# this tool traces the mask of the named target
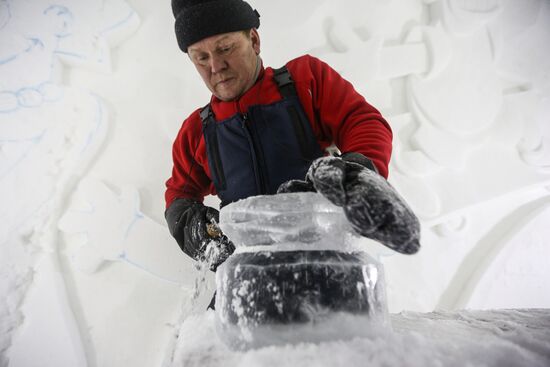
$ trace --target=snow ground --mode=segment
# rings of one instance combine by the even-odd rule
[[[173,360],[166,365],[174,367],[212,367],[217,366],[242,367],[341,366],[362,366],[376,367],[380,366],[457,367],[499,367],[516,366],[547,367],[550,363],[550,309],[518,309],[516,310],[442,312],[419,313],[415,312],[404,312],[391,315],[391,329],[378,332],[370,338],[359,338],[344,342],[340,341],[267,347],[246,352],[231,351],[220,341],[215,331],[215,315],[213,311],[190,317],[182,324]]]

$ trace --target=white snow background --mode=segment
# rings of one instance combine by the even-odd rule
[[[196,270],[170,237],[164,222],[164,182],[171,173],[171,144],[185,116],[208,102],[209,94],[187,57],[176,46],[170,2],[138,0],[0,0],[0,366],[217,366],[302,365],[531,366],[549,366],[550,246],[550,0],[353,0],[249,1],[261,14],[262,57],[266,65],[277,67],[306,52],[325,60],[349,80],[387,118],[394,131],[394,149],[389,178],[422,219],[422,250],[415,256],[395,255],[381,246],[368,244],[370,252],[384,263],[393,328],[370,339],[271,348],[245,353],[229,352],[215,337],[212,312],[188,315]],[[207,204],[218,206],[216,198],[207,198]]]

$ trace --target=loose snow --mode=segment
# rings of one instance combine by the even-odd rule
[[[550,364],[550,309],[519,309],[517,310],[442,312],[421,313],[407,312],[391,315],[392,329],[378,329],[369,338],[357,338],[350,341],[338,341],[266,347],[244,353],[232,351],[219,339],[215,330],[215,316],[213,311],[188,318],[181,326],[177,348],[170,366],[202,367],[227,366],[251,367],[256,366],[317,366],[399,366],[492,367],[519,366],[544,367]],[[323,333],[324,329],[319,329],[317,333]]]

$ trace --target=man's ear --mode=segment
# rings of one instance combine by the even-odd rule
[[[260,51],[260,38],[259,34],[255,28],[254,28],[252,29],[251,30],[250,37],[252,42],[252,46],[256,54],[259,55]]]

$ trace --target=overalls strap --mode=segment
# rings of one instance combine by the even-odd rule
[[[286,66],[282,67],[274,70],[274,79],[278,87],[278,89],[283,98],[287,98],[292,96],[296,96],[297,94],[294,82]]]
[[[271,104],[250,106],[245,113],[238,113],[222,121],[216,120],[210,103],[200,111],[210,173],[222,206],[241,199],[256,195],[275,194],[280,184],[292,179],[303,179],[312,161],[323,155],[308,119],[300,103],[292,77],[286,67],[274,70],[274,79],[279,89],[282,99]]]

